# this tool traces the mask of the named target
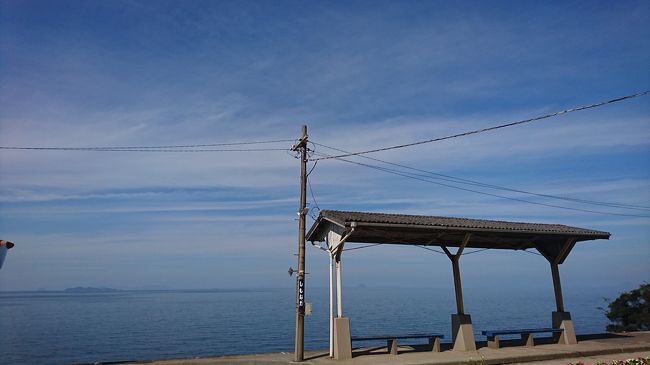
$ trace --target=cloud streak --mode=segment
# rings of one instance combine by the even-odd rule
[[[297,138],[301,124],[307,124],[312,141],[354,151],[417,141],[528,118],[633,92],[650,83],[647,32],[650,10],[646,1],[607,6],[566,4],[430,3],[410,4],[379,1],[371,8],[357,4],[267,4],[260,2],[168,4],[143,2],[71,3],[65,1],[55,6],[44,1],[36,6],[0,3],[0,146],[136,146],[196,144]],[[101,286],[155,284],[163,266],[172,273],[165,285],[215,286],[204,277],[226,277],[244,263],[267,275],[264,284],[286,285],[286,267],[294,263],[299,162],[285,152],[239,153],[116,153],[8,151],[0,151],[0,233],[20,244],[2,269],[19,280],[0,279],[0,290],[74,286],[78,273]],[[392,162],[479,181],[543,193],[650,206],[650,131],[648,98],[640,99],[484,134],[372,155]],[[614,231],[617,245],[649,241],[648,219],[599,216],[533,206],[454,190],[333,161],[321,161],[309,178],[321,209],[349,209],[562,223]],[[604,265],[598,244],[580,253]],[[625,248],[612,264],[621,267],[634,253]],[[257,271],[243,274],[237,284],[252,285]],[[368,253],[378,260],[390,260],[391,250]],[[359,272],[372,272],[374,264],[360,260]],[[404,278],[415,274],[407,265],[397,266]],[[578,265],[586,271],[591,264],[585,260]],[[418,258],[405,253],[404,262]],[[333,153],[316,145],[316,152]],[[116,264],[121,254],[128,263]],[[291,143],[272,145],[288,149]]]

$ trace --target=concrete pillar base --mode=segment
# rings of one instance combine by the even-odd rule
[[[440,339],[436,337],[437,338],[429,338],[429,346],[431,347],[431,351],[434,352],[440,352]]]
[[[495,349],[499,349],[500,347],[500,341],[498,336],[494,336],[492,337],[487,337],[487,340],[488,348]]]
[[[390,339],[388,340],[387,341],[387,346],[389,354],[393,355],[397,355],[398,354],[398,350],[397,339]]]
[[[522,341],[526,347],[533,347],[534,345],[534,339],[532,334],[530,333],[523,333],[522,336]]]
[[[554,339],[561,344],[577,344],[577,340],[575,332],[571,318],[570,312],[552,312],[552,328],[559,328],[564,329],[562,333],[558,335],[554,335]]]
[[[471,321],[471,316],[466,314],[452,314],[452,331],[453,351],[476,351],[476,344],[474,336],[473,327]]]
[[[348,318],[339,317],[334,319],[334,358],[338,360],[351,359],[352,357],[351,339],[350,332],[350,319]]]

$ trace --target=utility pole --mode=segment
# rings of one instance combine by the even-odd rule
[[[298,265],[296,289],[296,315],[295,342],[294,361],[299,362],[304,361],[304,327],[305,305],[305,230],[307,209],[306,204],[307,172],[307,142],[308,138],[307,131],[307,126],[303,124],[300,139],[292,146],[291,150],[300,152],[301,169],[300,182],[300,191],[299,224],[298,259]]]

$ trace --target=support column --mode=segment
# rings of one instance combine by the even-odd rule
[[[338,360],[348,359],[352,358],[352,353],[350,329],[350,319],[343,317],[342,304],[341,261],[340,255],[342,250],[342,246],[335,257],[336,263],[337,302],[337,318],[334,319],[334,358]]]
[[[459,253],[451,259],[452,263],[452,267],[454,280],[455,296],[457,309],[457,314],[464,314],[464,305],[462,293],[462,286],[460,274],[459,261]]]
[[[546,258],[550,265],[556,304],[556,311],[552,312],[552,327],[564,330],[561,334],[554,335],[554,339],[563,344],[575,344],[577,341],[570,313],[565,310],[563,299],[559,269],[559,265],[562,264],[572,249],[576,242],[576,238],[570,237],[562,244],[549,244],[545,245],[537,244],[535,246],[540,253]]]
[[[341,235],[333,231],[329,231],[326,238],[328,248],[329,260],[329,312],[328,316],[329,324],[329,356],[334,358],[334,350],[335,346],[334,335],[335,309],[335,280],[339,280],[334,278],[335,274],[335,258],[337,246],[341,244]],[[336,272],[338,276],[338,271],[336,271]]]
[[[336,284],[337,290],[337,318],[339,318],[343,316],[342,309],[342,297],[341,268],[341,264],[340,259],[339,257],[336,261],[336,276],[337,286]]]
[[[464,306],[462,292],[462,288],[460,272],[459,261],[463,251],[472,235],[467,232],[456,254],[452,254],[445,246],[441,246],[452,262],[457,313],[451,315],[452,323],[452,338],[454,351],[472,351],[476,350],[476,346],[472,324],[470,315],[464,313]]]
[[[334,321],[334,358],[338,360],[352,359],[352,353],[350,331],[350,322],[349,318],[337,317]]]
[[[330,345],[329,356],[332,357],[334,356],[334,334],[333,330],[334,314],[334,288],[333,284],[334,268],[334,259],[331,253],[329,255],[329,313],[328,317],[329,323],[329,339]]]
[[[559,328],[564,331],[560,334],[553,337],[561,344],[576,344],[577,340],[570,313],[565,311],[564,307],[559,270],[557,261],[550,262],[557,310],[552,313],[552,328]]]
[[[556,305],[557,312],[564,312],[564,306],[561,285],[558,264],[554,262],[550,263],[553,282]]]

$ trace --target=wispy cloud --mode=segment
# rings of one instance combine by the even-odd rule
[[[605,9],[589,4],[512,4],[507,9],[491,4],[377,2],[372,8],[350,4],[267,4],[260,2],[169,4],[142,2],[115,2],[54,6],[45,2],[33,7],[10,2],[0,4],[0,146],[144,146],[294,139],[303,123],[309,126],[310,140],[353,152],[432,138],[524,119],[637,91],[650,82],[646,67],[650,60],[647,41],[648,3],[614,4]],[[272,273],[294,262],[299,162],[284,151],[255,153],[34,152],[0,151],[0,231],[20,243],[3,269],[23,278],[15,283],[0,282],[3,288],[34,288],[74,281],[74,266],[96,282],[108,280],[103,273],[112,272],[117,286],[139,277],[142,282],[156,282],[163,266],[197,286],[210,283],[203,278],[230,274],[248,256],[255,271]],[[371,155],[389,161],[469,179],[548,194],[650,206],[650,127],[646,97],[500,131]],[[530,205],[446,188],[336,161],[319,161],[309,178],[321,209],[349,209],[562,223],[612,231],[620,242],[648,242],[646,218],[599,216]],[[393,250],[368,253],[375,260],[389,260]],[[360,259],[358,272],[373,271],[373,265]],[[397,264],[399,275],[409,276],[414,272]],[[116,270],[110,269],[121,256],[127,262]],[[254,281],[254,273],[245,273],[240,282]],[[319,146],[310,146],[320,153],[336,153]],[[632,254],[624,249],[618,264]],[[580,252],[588,256],[603,246]],[[271,146],[289,148],[291,141]],[[419,258],[405,253],[405,261]],[[180,287],[182,281],[165,277]],[[281,282],[272,274],[268,282]],[[102,20],[86,15],[100,13]]]

